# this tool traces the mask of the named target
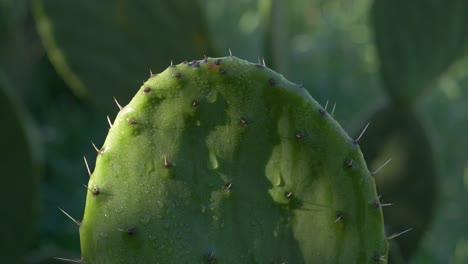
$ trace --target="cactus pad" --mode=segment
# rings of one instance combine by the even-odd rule
[[[299,85],[294,84],[263,65],[252,63],[230,56],[222,58],[210,58],[171,66],[161,73],[150,77],[139,90],[131,102],[120,110],[98,155],[95,169],[91,176],[84,217],[80,226],[82,254],[84,263],[360,263],[385,263],[389,247],[384,232],[382,211],[376,192],[374,180],[366,165],[358,144],[346,134],[336,121]]]

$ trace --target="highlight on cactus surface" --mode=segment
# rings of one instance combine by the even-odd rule
[[[160,74],[153,74],[145,81],[129,104],[117,103],[119,111],[114,121],[108,118],[110,131],[102,147],[94,146],[97,151],[96,167],[92,171],[85,160],[90,176],[84,217],[78,222],[82,255],[81,263],[387,263],[388,239],[385,235],[382,208],[373,175],[368,169],[358,144],[367,126],[357,139],[350,138],[327,110],[314,100],[302,86],[292,83],[263,64],[247,62],[232,56],[218,58],[207,58],[171,65]]]

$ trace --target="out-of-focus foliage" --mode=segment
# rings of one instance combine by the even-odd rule
[[[39,228],[39,235],[25,255],[25,263],[54,263],[53,257],[79,258],[79,241],[77,226],[57,210],[60,206],[80,221],[83,212],[86,190],[83,186],[88,177],[82,156],[87,156],[91,168],[96,154],[91,145],[91,139],[99,146],[107,131],[106,114],[113,118],[118,109],[113,104],[112,95],[125,104],[148,76],[150,68],[155,74],[166,68],[172,59],[176,63],[208,56],[226,55],[231,48],[233,55],[253,61],[264,58],[268,66],[282,73],[289,79],[304,86],[323,106],[329,99],[328,112],[336,105],[334,116],[350,134],[358,134],[370,118],[371,125],[360,141],[372,171],[390,156],[394,159],[376,175],[384,203],[393,203],[392,207],[384,209],[391,234],[410,228],[416,229],[394,240],[390,263],[448,263],[459,264],[468,262],[468,227],[465,223],[468,216],[468,138],[465,134],[468,127],[468,60],[466,56],[466,14],[463,0],[438,1],[340,0],[248,0],[230,1],[222,0],[172,1],[122,0],[114,1],[0,0],[0,70],[4,72],[12,96],[32,118],[21,120],[41,152],[42,174],[40,187],[41,219],[28,222],[32,229]],[[386,108],[385,114],[375,110]],[[6,200],[16,202],[9,196]]]
[[[436,212],[432,221],[432,225],[427,231],[424,239],[421,244],[418,254],[415,258],[414,263],[430,263],[426,257],[432,257],[438,263],[465,264],[468,260],[466,242],[468,238],[468,227],[466,223],[468,203],[468,154],[467,150],[468,140],[466,133],[468,126],[468,111],[467,107],[468,97],[468,59],[466,56],[456,63],[433,84],[433,91],[419,101],[417,105],[416,110],[430,132],[435,156],[435,164],[440,172],[437,183],[439,195],[437,202]]]
[[[19,263],[26,251],[31,245],[36,236],[37,226],[32,223],[38,222],[38,213],[40,204],[38,200],[39,190],[39,170],[35,156],[35,152],[31,144],[26,125],[24,121],[26,118],[19,108],[13,97],[8,89],[2,73],[0,71],[0,109],[2,126],[1,130],[0,145],[3,150],[0,154],[0,159],[2,162],[2,171],[0,178],[3,187],[0,193],[0,210],[3,214],[0,220],[0,225],[3,226],[0,238],[0,253],[2,256],[2,262],[7,263]]]
[[[130,100],[133,95],[136,84],[147,78],[151,69],[156,70],[169,66],[171,60],[180,61],[189,58],[196,58],[211,53],[210,41],[203,11],[195,1],[154,1],[144,0],[136,1],[86,0],[82,1],[42,0],[34,0],[34,12],[38,28],[49,57],[62,77],[78,96],[85,97],[108,110],[113,102],[108,99],[114,96],[125,101]]]
[[[28,3],[24,0],[17,0],[19,1],[11,0],[0,0],[0,49],[6,43],[11,35],[15,34],[15,28],[25,16],[28,8]]]
[[[465,52],[468,39],[468,12],[468,1],[462,0],[414,0],[410,1],[404,0],[375,0],[372,10],[372,21],[378,53],[381,61],[380,68],[382,73],[383,81],[392,100],[406,106],[415,102],[424,92],[428,85],[442,73],[458,58]]]
[[[365,133],[365,136],[360,144],[368,164],[372,171],[378,170],[390,158],[392,159],[388,166],[383,167],[376,175],[377,184],[384,204],[389,203],[393,205],[384,208],[385,212],[386,231],[388,235],[397,234],[411,228],[411,231],[404,235],[404,239],[392,239],[390,258],[401,258],[408,259],[413,252],[417,250],[419,243],[432,220],[434,213],[434,205],[437,194],[437,169],[435,164],[430,140],[425,129],[422,125],[419,117],[410,110],[397,108],[391,105],[387,105],[379,109],[368,118],[372,123]]]

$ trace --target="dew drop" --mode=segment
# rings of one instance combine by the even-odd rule
[[[109,216],[106,212],[104,215],[104,221],[105,223],[109,223],[110,219],[109,220]]]

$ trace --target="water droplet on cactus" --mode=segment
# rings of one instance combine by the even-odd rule
[[[109,223],[109,217],[107,213],[106,212],[103,216],[105,217],[103,218],[105,223]]]

